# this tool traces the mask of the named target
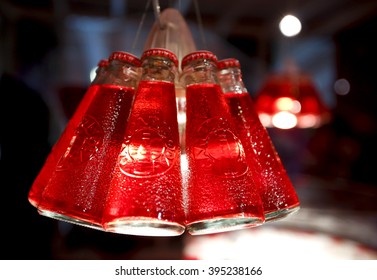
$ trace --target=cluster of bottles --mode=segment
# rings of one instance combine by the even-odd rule
[[[266,222],[282,218],[299,209],[300,202],[265,128],[260,123],[250,96],[243,83],[239,61],[235,59],[218,60],[214,53],[207,51],[196,51],[185,56],[180,65],[176,55],[167,49],[153,48],[145,51],[140,58],[126,52],[113,52],[108,59],[98,63],[97,74],[59,139],[55,144],[44,165],[30,189],[28,199],[41,215],[105,231],[125,234],[151,236],[180,236],[186,229],[191,235],[208,234],[259,226]],[[178,100],[177,88],[184,92]]]

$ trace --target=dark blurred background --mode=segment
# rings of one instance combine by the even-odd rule
[[[324,102],[332,112],[332,120],[319,128],[281,130],[269,128],[270,135],[296,188],[303,208],[288,220],[274,223],[273,227],[294,229],[298,231],[326,234],[353,241],[365,248],[377,251],[377,181],[376,177],[377,135],[377,41],[377,2],[372,0],[355,0],[227,1],[213,0],[199,1],[183,0],[179,1],[159,1],[161,11],[168,7],[178,9],[187,21],[198,49],[207,49],[216,53],[219,58],[234,57],[240,60],[245,83],[251,95],[255,96],[267,76],[273,71],[278,71],[287,57],[294,58],[301,70],[310,74]],[[186,259],[185,249],[194,237],[159,238],[130,236],[99,232],[40,216],[27,200],[27,194],[46,157],[65,126],[90,82],[90,74],[100,59],[108,57],[112,51],[124,50],[140,55],[155,19],[151,1],[143,0],[33,0],[0,0],[0,157],[2,200],[0,207],[3,216],[0,259]],[[302,25],[302,33],[292,38],[283,37],[278,28],[279,20],[289,12],[300,18]],[[335,86],[341,80],[350,86],[348,91],[337,91]]]

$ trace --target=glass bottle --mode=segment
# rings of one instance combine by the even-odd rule
[[[175,88],[178,61],[174,53],[164,48],[152,48],[143,52],[141,59],[142,63],[142,76],[135,96],[135,100],[124,137],[122,149],[119,155],[116,168],[109,192],[104,215],[104,226],[107,231],[125,234],[149,236],[175,236],[181,234],[185,231],[182,184],[182,179],[180,171],[180,149]]]
[[[135,89],[139,80],[139,72],[140,60],[133,55],[125,52],[113,52],[110,56],[106,72],[98,76],[90,87],[82,102],[78,107],[77,112],[68,125],[57,145],[52,151],[52,161],[46,161],[46,168],[42,169],[41,182],[45,184],[45,188],[38,204],[37,208],[40,214],[50,217],[84,226],[102,230],[102,220],[103,210],[112,174],[121,145],[128,118],[134,98]]]
[[[218,76],[221,87],[229,107],[238,132],[245,149],[246,155],[256,184],[260,190],[266,222],[282,218],[298,210],[300,206],[299,200],[295,190],[266,129],[260,121],[253,101],[243,82],[240,64],[238,60],[233,58],[218,61]]]
[[[94,85],[100,84],[103,76],[106,72],[106,68],[108,64],[108,59],[102,59],[97,63],[96,75],[86,91],[83,97],[71,118],[68,121],[62,133],[57,141],[54,145],[45,162],[41,170],[38,175],[34,181],[30,190],[29,189],[28,198],[29,202],[36,208],[44,189],[48,183],[49,178],[54,171],[57,163],[59,159],[58,154],[62,155],[64,152],[66,147],[69,140],[73,134],[75,129],[81,120],[93,97],[96,91],[96,87]]]
[[[182,70],[180,81],[186,88],[187,121],[186,126],[186,151],[188,162],[187,211],[186,226],[189,233],[194,235],[215,233],[257,226],[263,224],[264,218],[262,202],[253,181],[252,175],[247,163],[244,149],[238,137],[232,122],[230,113],[216,76],[217,70],[217,57],[210,51],[198,51],[186,55],[182,61]]]

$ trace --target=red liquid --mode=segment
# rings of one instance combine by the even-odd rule
[[[46,177],[42,178],[47,184],[38,207],[38,211],[47,211],[70,217],[81,221],[101,225],[103,210],[113,170],[123,141],[123,137],[134,96],[134,92],[132,88],[110,85],[98,85],[94,96],[87,110],[75,130],[70,128],[66,133],[64,140],[54,151],[56,160],[49,162],[54,165],[47,169],[55,171],[45,173]]]
[[[183,224],[184,220],[182,181],[180,170],[180,150],[175,93],[175,88],[173,83],[157,81],[141,81],[139,85],[123,142],[123,147],[118,159],[116,171],[111,186],[104,215],[104,223],[109,231],[133,234],[132,226],[138,224],[141,235],[148,235],[148,228],[163,226],[164,222]],[[182,230],[179,234],[183,232],[184,228],[182,225]]]
[[[251,167],[255,182],[259,186],[266,218],[266,220],[278,218],[280,215],[285,216],[287,211],[299,207],[299,200],[295,190],[273,145],[266,129],[260,122],[250,95],[247,93],[226,93],[225,96],[242,142],[244,146],[249,163]]]
[[[228,122],[231,118],[219,85],[213,84],[188,85],[186,90],[187,106],[186,151],[188,158],[189,173],[188,184],[188,213],[187,220],[188,224],[201,221],[207,221],[240,215],[247,217],[254,217],[256,224],[261,224],[264,220],[262,204],[258,191],[255,187],[246,159],[242,144],[235,134],[232,125]],[[221,231],[226,230],[222,227]]]
[[[40,200],[42,194],[50,178],[56,167],[58,161],[60,157],[65,151],[74,133],[75,128],[77,127],[86,111],[93,98],[96,94],[98,90],[98,85],[91,85],[88,89],[71,118],[68,122],[64,130],[60,136],[58,140],[54,145],[51,151],[46,160],[44,165],[36,178],[33,183],[28,195],[28,200],[33,206],[37,207]]]

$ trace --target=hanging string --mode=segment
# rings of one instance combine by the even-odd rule
[[[199,7],[198,0],[194,0],[193,2],[194,2],[195,11],[197,18],[201,39],[203,46],[204,49],[207,49],[207,44],[205,38],[203,29],[203,25],[202,21]]]
[[[139,24],[134,40],[132,46],[131,53],[134,53],[136,48],[136,45],[139,39],[142,27],[145,21],[146,13],[147,15],[147,10],[148,10],[152,0],[148,0],[146,4],[145,9],[142,15],[142,17]]]

